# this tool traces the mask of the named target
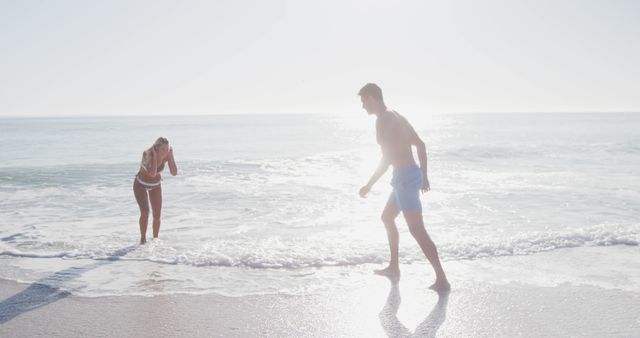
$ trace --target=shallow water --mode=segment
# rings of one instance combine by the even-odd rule
[[[214,292],[232,294],[304,292],[297,282],[321,271],[327,283],[335,283],[346,270],[358,273],[388,260],[386,236],[378,217],[390,192],[389,175],[383,177],[366,200],[356,194],[375,169],[379,156],[372,117],[352,114],[348,116],[274,115],[141,118],[0,119],[0,196],[0,278],[31,282],[39,280],[89,295],[143,294],[156,281],[163,286],[157,293],[193,293]],[[640,242],[640,133],[640,114],[475,114],[459,115],[407,116],[428,145],[431,191],[423,196],[425,223],[444,261],[451,261],[552,252],[566,247],[636,245]],[[167,137],[174,148],[180,175],[163,174],[163,220],[159,241],[138,247],[138,209],[130,187],[143,151],[160,135]],[[403,221],[398,221],[401,234],[400,258],[403,264],[424,263],[424,257],[408,233]],[[56,274],[76,266],[88,267],[67,279]]]

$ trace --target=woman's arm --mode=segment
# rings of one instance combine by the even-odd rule
[[[148,170],[148,172],[151,177],[155,177],[157,174],[157,154],[154,146],[151,149],[151,160],[149,161],[150,167],[151,168],[147,168]]]
[[[169,148],[168,159],[168,163],[171,175],[175,177],[178,173],[178,171],[176,163],[174,158],[173,149],[172,147]]]

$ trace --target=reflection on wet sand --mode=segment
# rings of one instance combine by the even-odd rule
[[[448,291],[438,293],[438,301],[426,318],[418,325],[413,333],[398,320],[397,315],[401,302],[401,298],[399,288],[399,280],[390,279],[390,290],[385,304],[379,315],[380,322],[386,334],[390,337],[435,337],[438,330],[445,320],[449,294]]]

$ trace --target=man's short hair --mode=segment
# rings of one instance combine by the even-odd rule
[[[379,99],[383,102],[383,97],[381,89],[377,84],[373,83],[367,83],[366,85],[362,87],[358,93],[358,95],[362,97],[369,96]]]

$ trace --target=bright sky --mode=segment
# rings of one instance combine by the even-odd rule
[[[95,1],[38,1],[0,0],[0,116],[139,115],[264,113],[340,113],[361,109],[357,90],[368,81],[381,85],[388,105],[402,112],[489,112],[640,111],[640,0],[563,0],[369,1],[361,0],[317,1],[289,0],[141,1],[123,0]]]

